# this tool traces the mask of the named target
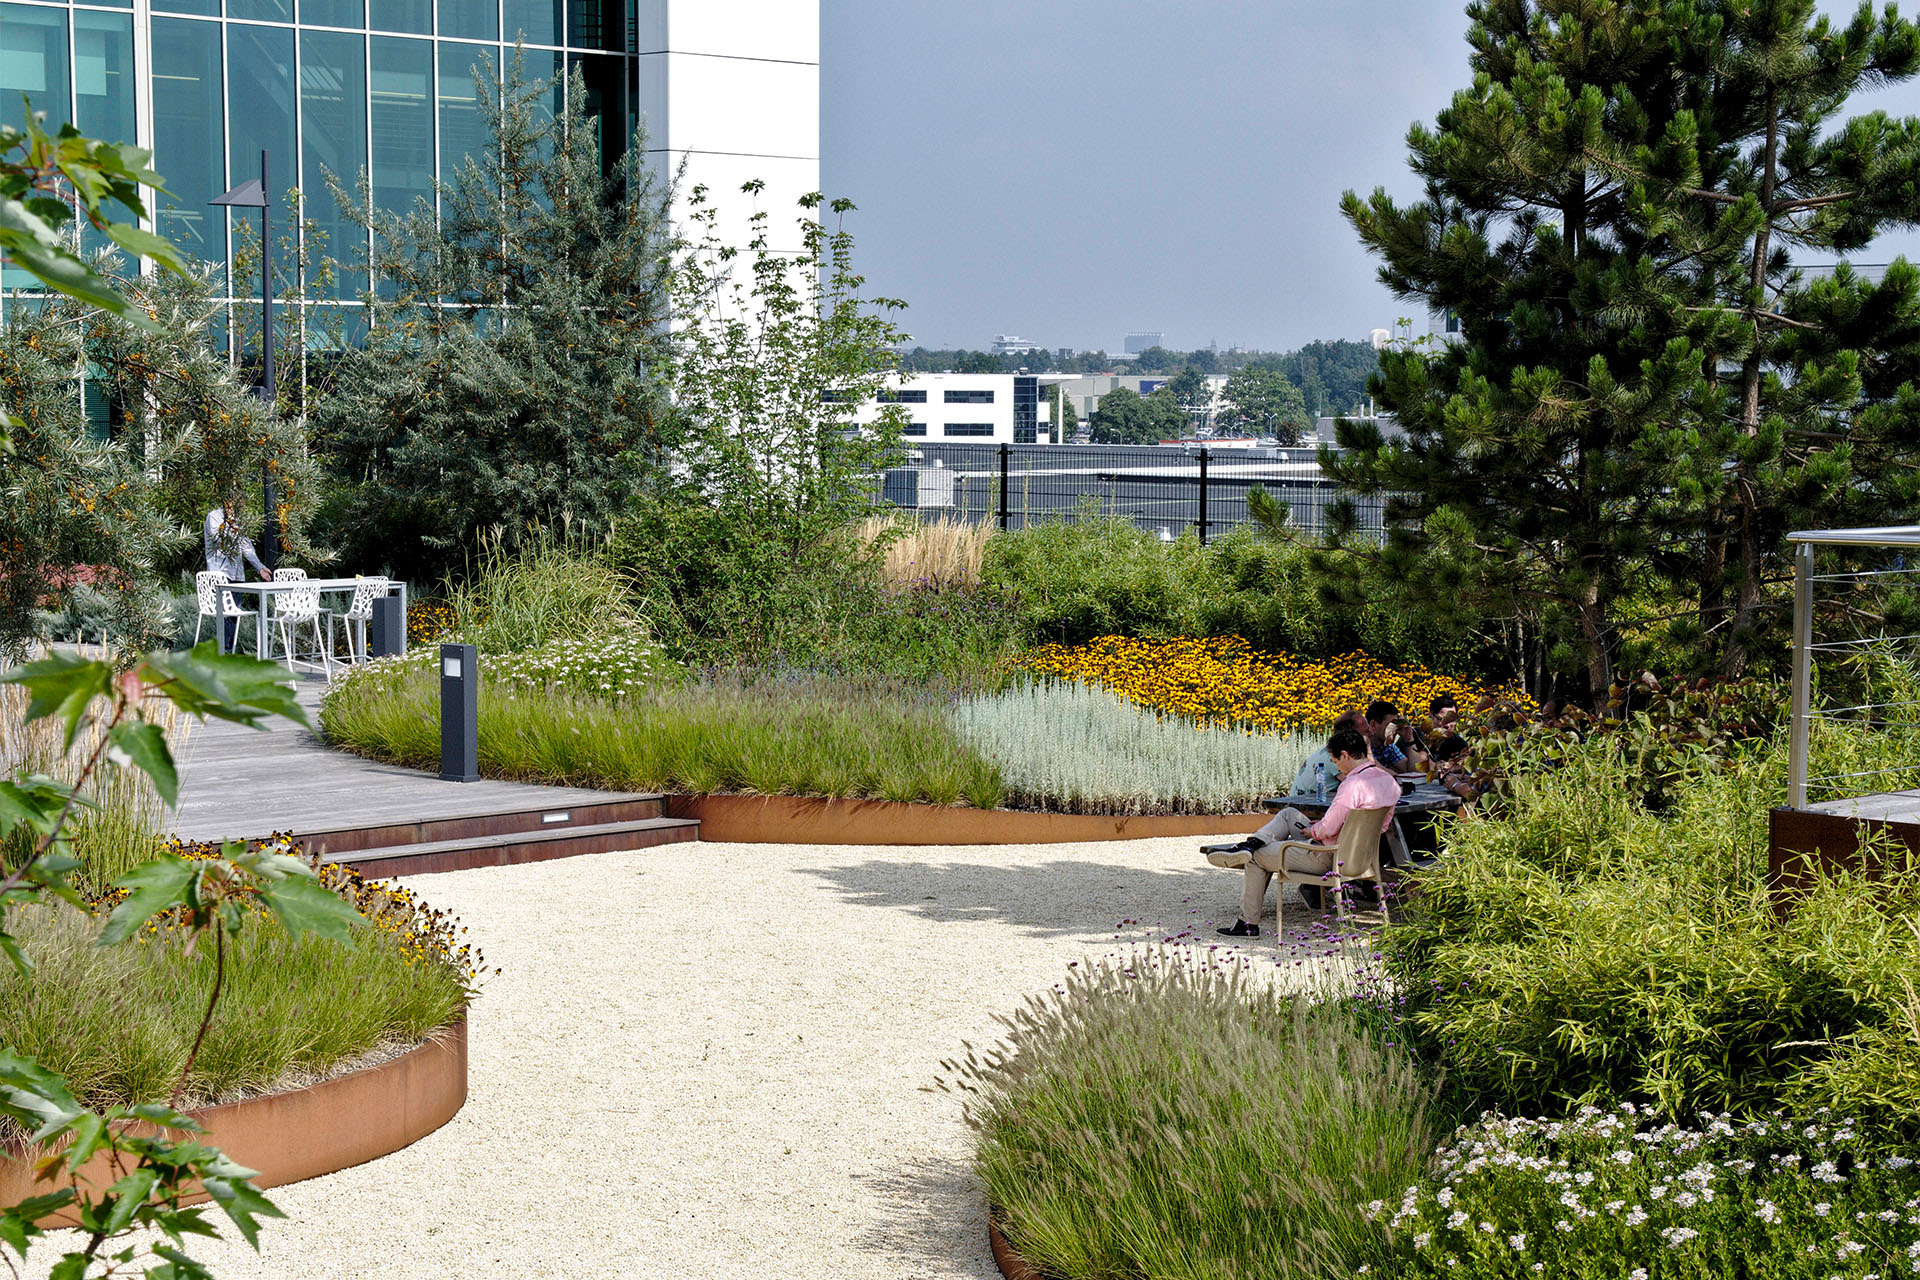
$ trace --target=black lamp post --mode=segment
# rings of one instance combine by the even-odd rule
[[[262,317],[263,377],[259,393],[270,415],[274,410],[276,391],[273,339],[269,175],[269,152],[262,149],[260,179],[250,179],[210,202],[215,206],[260,209],[262,218]],[[262,560],[270,570],[277,566],[278,534],[271,472],[263,468],[264,512]]]

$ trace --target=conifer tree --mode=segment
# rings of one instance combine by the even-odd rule
[[[1913,75],[1918,56],[1910,23],[1865,9],[1843,31],[1814,16],[1814,0],[1484,0],[1469,6],[1474,84],[1408,143],[1427,198],[1403,209],[1384,194],[1345,198],[1345,210],[1397,295],[1460,319],[1460,342],[1385,352],[1374,391],[1408,431],[1403,443],[1350,423],[1340,433],[1351,452],[1329,468],[1358,492],[1391,494],[1388,575],[1437,610],[1464,599],[1537,619],[1554,639],[1556,664],[1604,690],[1620,652],[1618,602],[1654,574],[1694,592],[1730,670],[1743,665],[1784,534],[1793,523],[1865,505],[1907,506],[1905,472],[1885,465],[1910,448],[1912,273],[1902,264],[1874,286],[1847,272],[1812,282],[1794,268],[1787,246],[1846,253],[1914,215],[1913,124],[1870,114],[1833,129],[1834,117],[1856,87]],[[1692,622],[1679,634],[1708,652]]]
[[[372,231],[367,341],[344,357],[333,394],[314,413],[315,442],[339,485],[326,525],[355,564],[435,577],[457,565],[480,531],[497,525],[509,546],[531,529],[565,522],[590,536],[604,533],[644,478],[660,466],[671,444],[663,391],[672,246],[666,214],[668,191],[646,169],[644,135],[637,135],[613,172],[603,172],[601,142],[576,71],[558,118],[552,112],[553,84],[527,80],[519,54],[503,86],[488,63],[475,71],[476,92],[490,144],[440,190],[440,214],[422,204],[406,216],[375,212],[364,173],[356,195],[335,187],[348,218]]]

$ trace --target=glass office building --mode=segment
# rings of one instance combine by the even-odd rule
[[[350,189],[364,168],[376,207],[399,211],[434,197],[434,178],[448,179],[485,133],[475,99],[473,69],[490,58],[496,69],[512,59],[516,39],[524,43],[530,80],[579,67],[590,113],[600,118],[606,163],[617,161],[633,131],[639,100],[638,0],[88,0],[78,3],[0,0],[0,121],[20,123],[23,93],[52,126],[69,119],[90,136],[146,145],[168,189],[153,209],[156,230],[195,257],[230,263],[236,224],[254,211],[214,208],[211,200],[259,173],[262,150],[269,152],[276,241],[291,228],[285,191],[297,186],[326,241],[324,252],[346,264],[358,258],[357,231],[339,215],[322,173],[332,172]],[[276,279],[292,284],[290,254],[276,257]],[[360,281],[345,273],[333,292],[351,299]],[[240,296],[258,291],[238,280]]]

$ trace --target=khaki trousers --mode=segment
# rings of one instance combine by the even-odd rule
[[[1257,851],[1244,869],[1243,893],[1239,918],[1249,923],[1258,923],[1263,913],[1267,889],[1273,877],[1274,857],[1267,849]],[[1305,833],[1312,822],[1297,809],[1289,807],[1282,810],[1255,834],[1268,845],[1310,839]],[[1286,851],[1284,867],[1287,871],[1323,873],[1331,869],[1333,856],[1332,850],[1321,852],[1295,848]],[[1259,865],[1264,858],[1268,866]]]

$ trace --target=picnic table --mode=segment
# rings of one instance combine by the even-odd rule
[[[321,579],[308,578],[270,581],[228,582],[222,589],[236,595],[252,591],[257,597],[256,658],[265,661],[268,653],[267,635],[269,598],[273,595],[300,590],[316,590],[323,594],[344,592],[350,595],[362,582],[362,578],[343,578]],[[402,619],[407,616],[407,587],[404,581],[392,579],[389,593],[398,592]],[[406,633],[404,623],[401,629],[402,653],[406,646]]]
[[[1456,811],[1464,804],[1463,799],[1420,774],[1397,774],[1402,783],[1415,782],[1414,789],[1402,795],[1396,806],[1386,837],[1393,864],[1402,867],[1412,864],[1412,854],[1402,822],[1404,818],[1443,810]],[[1290,806],[1310,815],[1324,814],[1332,805],[1335,793],[1330,789],[1327,795],[1295,794],[1263,798],[1260,803],[1271,812]]]

